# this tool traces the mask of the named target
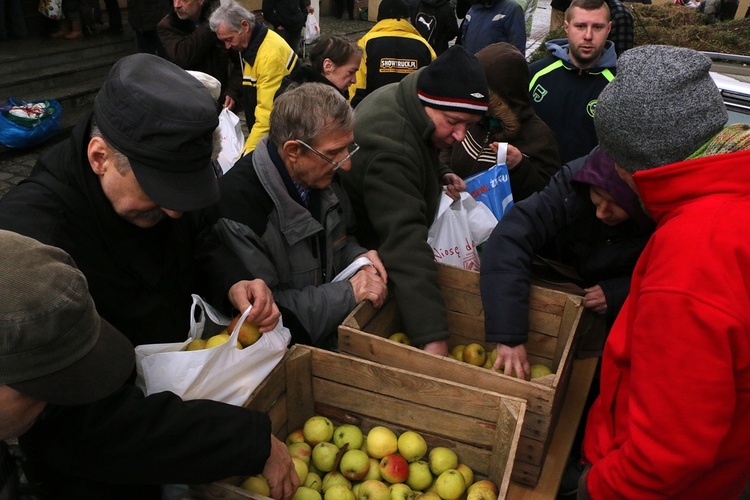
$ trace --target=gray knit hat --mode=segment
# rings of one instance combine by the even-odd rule
[[[643,170],[684,160],[724,128],[728,118],[720,93],[709,74],[711,63],[709,58],[692,49],[655,45],[648,45],[627,50],[618,60],[616,77],[600,94],[595,112],[595,124],[600,146],[620,166],[630,171]]]

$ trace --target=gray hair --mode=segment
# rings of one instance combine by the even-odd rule
[[[216,32],[220,24],[224,24],[233,30],[239,32],[242,28],[241,21],[246,21],[252,26],[255,22],[255,15],[234,1],[230,0],[229,2],[219,7],[210,15],[209,22],[209,26],[212,31]]]
[[[94,115],[92,115],[90,128],[89,139],[98,138],[102,139],[111,151],[115,162],[115,168],[120,174],[124,174],[131,170],[130,162],[126,155],[113,146],[102,133]],[[222,148],[221,140],[222,136],[220,130],[217,126],[213,133],[212,142],[213,144],[211,157],[211,161],[215,163]]]
[[[311,145],[325,131],[353,130],[354,126],[354,111],[340,92],[330,85],[322,83],[305,83],[295,87],[291,87],[276,99],[270,117],[270,128],[269,137],[279,148],[288,140],[301,140]]]

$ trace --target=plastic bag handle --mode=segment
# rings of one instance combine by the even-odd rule
[[[498,148],[496,161],[496,165],[506,164],[507,154],[508,142],[498,142]]]

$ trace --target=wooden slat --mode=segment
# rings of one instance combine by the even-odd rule
[[[295,349],[295,353],[299,351],[298,355],[291,356],[285,362],[287,384],[286,385],[287,407],[289,426],[292,430],[303,427],[306,420],[313,414],[315,405],[312,378],[312,372],[313,356],[308,352],[303,351],[299,349]]]
[[[479,280],[479,272],[467,270],[441,264],[437,264],[438,274],[438,278],[440,285],[455,289],[460,290],[476,295],[480,295]]]
[[[474,418],[494,422],[498,405],[502,400],[499,395],[482,391],[467,391],[467,386],[451,381],[443,380],[427,375],[422,375],[361,359],[357,359],[316,349],[313,353],[313,366],[312,373],[314,378],[326,379],[341,385],[342,391],[346,385],[370,392],[373,396],[380,395],[402,399],[407,398],[410,402],[420,405],[434,407],[445,412],[453,412]],[[319,401],[327,400],[316,393],[314,398]],[[391,342],[379,339],[383,344]],[[412,348],[411,351],[424,352]],[[335,405],[345,409],[345,406]]]

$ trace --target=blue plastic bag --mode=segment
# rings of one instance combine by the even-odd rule
[[[6,104],[0,107],[0,143],[10,148],[27,148],[41,143],[53,137],[59,128],[62,109],[61,105],[55,100],[46,100],[27,102],[10,98]],[[44,112],[34,117],[20,117],[12,115],[11,110],[16,107],[32,106],[39,103],[45,103]]]
[[[507,143],[500,143],[498,149],[498,157],[496,165],[484,171],[466,178],[467,192],[475,199],[482,202],[489,207],[499,221],[513,204],[513,200],[508,170],[506,165]]]

